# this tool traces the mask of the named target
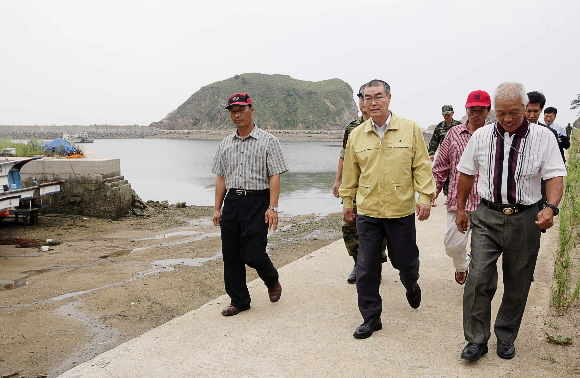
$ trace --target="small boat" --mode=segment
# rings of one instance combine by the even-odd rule
[[[78,143],[76,144],[85,143],[93,143],[94,141],[95,140],[89,138],[87,133],[78,133],[74,134],[63,134],[63,138],[62,139],[66,140],[71,143]]]
[[[33,182],[33,186],[25,187],[21,183],[20,170],[23,165],[33,160],[41,159],[41,157],[24,158],[20,157],[4,158],[0,159],[0,211],[4,210],[13,209],[19,205],[20,200],[39,198],[42,196],[55,193],[60,192],[63,181],[55,181],[43,183]]]

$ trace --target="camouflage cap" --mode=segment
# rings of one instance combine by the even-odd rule
[[[442,108],[442,113],[443,115],[453,113],[454,111],[452,105],[444,105]]]

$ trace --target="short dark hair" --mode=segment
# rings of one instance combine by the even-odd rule
[[[544,113],[557,114],[557,109],[554,107],[549,107],[544,110]]]
[[[364,84],[360,87],[358,94],[357,92],[357,97],[362,99],[364,97],[363,94],[364,90],[367,85],[366,83]]]
[[[377,86],[383,86],[384,89],[386,94],[390,94],[390,88],[389,84],[382,80],[378,79],[374,79],[370,81],[365,85],[365,89],[366,87]]]
[[[546,99],[543,93],[537,91],[527,92],[529,103],[534,104],[538,104],[540,105],[540,109],[543,109],[545,105],[546,101]]]

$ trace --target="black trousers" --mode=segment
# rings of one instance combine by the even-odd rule
[[[407,291],[413,291],[419,278],[419,252],[416,242],[416,234],[414,214],[400,218],[374,218],[363,215],[357,215],[357,229],[359,237],[359,249],[356,268],[356,281],[358,296],[358,306],[365,322],[374,317],[380,316],[382,312],[382,301],[379,291],[381,276],[381,253],[385,237],[387,241],[387,248],[388,256],[393,267],[398,270],[401,282]]]
[[[226,293],[231,297],[231,305],[241,309],[249,309],[251,300],[246,283],[246,265],[254,268],[267,287],[273,287],[278,280],[278,273],[266,252],[268,226],[265,222],[265,213],[269,204],[269,193],[247,196],[239,196],[230,190],[225,198],[220,221],[223,259],[224,263],[224,280]]]

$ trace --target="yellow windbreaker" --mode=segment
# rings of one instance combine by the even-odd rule
[[[376,218],[398,218],[410,215],[415,211],[415,192],[419,193],[418,203],[429,204],[435,192],[435,183],[431,169],[431,164],[422,132],[419,126],[413,121],[398,117],[392,112],[392,119],[382,141],[374,130],[370,119],[353,130],[348,139],[343,167],[342,185],[339,190],[345,208],[353,208],[353,198],[356,198],[357,213]]]

